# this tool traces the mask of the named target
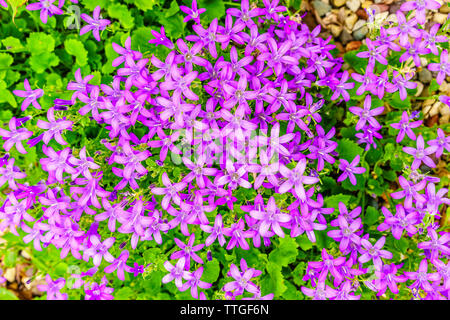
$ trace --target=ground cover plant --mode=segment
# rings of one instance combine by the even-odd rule
[[[440,9],[442,2],[416,0],[403,2],[392,21],[379,20],[373,7],[366,8],[368,33],[361,47],[341,55],[331,36],[325,38],[320,25],[311,28],[305,23],[300,1],[168,1],[44,0],[40,1],[0,0],[0,111],[2,146],[0,152],[0,182],[2,203],[0,217],[2,270],[22,265],[29,284],[36,283],[35,299],[404,299],[448,299],[450,294],[448,198],[450,137],[448,123],[424,125],[424,115],[416,106],[420,100],[433,99],[448,111],[450,97],[440,91],[450,77],[448,22],[426,26],[426,12]],[[426,96],[418,96],[414,74],[425,68],[434,74]],[[3,286],[0,293],[3,298],[16,297]]]

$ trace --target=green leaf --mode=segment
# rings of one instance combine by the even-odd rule
[[[262,278],[261,283],[261,289],[264,295],[271,293],[274,293],[274,298],[278,298],[288,289],[284,283],[285,280],[281,271],[281,266],[273,262],[269,262],[266,267],[267,275]]]
[[[388,101],[389,104],[393,107],[397,109],[403,110],[412,108],[411,107],[411,101],[410,97],[408,97],[404,100],[401,100],[400,96],[398,91],[396,91]]]
[[[0,53],[0,69],[5,69],[7,68],[12,64],[14,59],[13,58],[10,54],[4,53]]]
[[[1,289],[0,287],[0,300],[19,300],[17,296],[11,291],[7,289],[2,287]]]
[[[173,0],[170,5],[169,9],[165,10],[165,16],[166,18],[170,17],[174,15],[178,12],[180,11],[178,4],[176,0]]]
[[[138,9],[142,10],[143,11],[152,10],[155,5],[159,5],[160,4],[160,0],[135,0],[134,3]]]
[[[350,51],[346,53],[345,53],[343,57],[345,62],[349,64],[355,71],[361,74],[364,74],[368,64],[368,59],[356,57],[357,53],[365,51],[367,51],[368,48],[364,45],[362,45],[358,51]]]
[[[118,20],[125,29],[130,29],[134,27],[134,19],[127,7],[126,5],[116,3],[109,7],[108,8],[108,12],[109,16]]]
[[[83,66],[87,64],[87,59],[88,53],[83,44],[81,41],[74,39],[66,39],[64,43],[64,47],[67,53],[68,53],[76,58],[76,62],[79,66]]]
[[[379,215],[379,211],[377,210],[373,207],[368,207],[366,210],[364,217],[364,223],[370,226],[374,224],[378,221]]]
[[[225,15],[225,6],[223,1],[217,0],[199,0],[198,3],[198,8],[205,8],[206,12],[200,16],[200,17],[208,22],[210,22],[215,18],[219,19],[218,20]]]
[[[302,234],[296,238],[296,242],[298,243],[300,247],[303,251],[307,251],[311,249],[313,247],[313,243],[309,240],[306,234]]]
[[[348,205],[351,197],[350,195],[342,194],[339,194],[331,196],[325,198],[324,201],[324,207],[331,208],[335,208],[336,212],[339,210],[339,202],[343,202],[347,207]]]
[[[440,85],[437,82],[435,78],[434,77],[431,81],[429,88],[429,92],[431,93],[436,91],[439,90]]]
[[[40,32],[36,32],[38,33],[31,33],[29,37],[27,39],[27,48],[33,56],[38,55],[45,53],[53,52],[55,47],[55,42],[54,38],[50,35]]]
[[[92,11],[96,8],[94,7],[101,6],[99,7],[104,8],[106,7],[108,3],[113,2],[109,0],[82,0],[83,6],[87,9],[91,10]]]
[[[16,107],[17,107],[17,103],[14,96],[7,88],[7,84],[2,80],[0,80],[0,103],[5,102],[9,103],[11,106]],[[4,119],[9,121],[10,117],[9,119]]]
[[[269,260],[282,266],[287,266],[291,263],[295,262],[298,252],[297,248],[298,246],[297,242],[289,236],[287,234],[284,238],[280,238],[279,246],[269,254]]]
[[[131,300],[134,295],[135,292],[129,287],[124,287],[120,289],[114,294],[115,300]]]
[[[207,261],[204,265],[204,269],[201,280],[208,283],[212,283],[216,282],[220,274],[220,267],[219,262],[215,259],[211,261]]]
[[[12,52],[16,52],[20,51],[24,49],[24,47],[20,41],[20,40],[14,37],[10,36],[0,41],[2,42],[2,43],[6,49],[7,50]]]
[[[5,255],[4,261],[3,262],[5,267],[8,268],[12,268],[16,266],[16,262],[17,258],[18,255],[16,250],[8,250]]]
[[[339,141],[338,142],[338,146],[336,149],[339,155],[339,157],[344,159],[350,162],[357,156],[355,155],[360,155],[360,157],[363,153],[363,149],[356,143],[348,139],[343,139]]]
[[[54,53],[50,53],[46,52],[38,55],[32,55],[30,59],[29,60],[31,68],[37,73],[42,73],[47,69],[51,67],[54,67],[58,65],[60,60],[59,59]]]

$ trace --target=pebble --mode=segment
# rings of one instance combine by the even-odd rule
[[[12,282],[10,283],[15,282],[16,275],[16,271],[15,268],[7,268],[3,276],[8,280],[6,281]]]
[[[341,41],[343,45],[345,45],[352,40],[353,40],[353,38],[351,34],[345,29],[344,29],[341,34],[340,37],[340,41]]]
[[[331,7],[330,5],[319,0],[314,0],[312,4],[314,8],[319,15],[319,16],[323,16],[327,13],[331,11]]]
[[[368,0],[367,0],[363,2],[361,6],[363,9],[367,9],[368,8],[372,5],[373,5],[373,2]]]
[[[346,0],[333,0],[333,4],[335,7],[339,7],[343,6],[346,2]]]
[[[22,257],[24,257],[26,259],[31,259],[31,257],[30,253],[25,250],[22,250],[21,253]]]
[[[449,106],[441,102],[441,103],[439,107],[439,111],[441,115],[445,116],[449,116],[450,114],[450,110]]]
[[[439,12],[444,13],[450,13],[450,7],[444,4],[444,5],[441,6],[439,10]]]
[[[392,14],[396,14],[399,10],[400,12],[400,6],[406,1],[404,0],[399,0],[401,1],[396,1],[390,5],[389,10],[389,12]]]
[[[349,70],[351,67],[348,63],[344,63],[342,66],[342,69],[345,70]]]
[[[424,84],[420,82],[414,82],[418,85],[416,87],[417,91],[414,96],[417,97],[419,97],[422,93],[424,88]]]
[[[361,8],[356,11],[357,16],[361,19],[366,20],[369,18],[367,12],[363,9]]]
[[[363,40],[366,36],[369,30],[368,30],[367,26],[363,26],[363,27],[358,29],[354,31],[353,30],[353,35],[355,40]]]
[[[337,36],[338,38],[341,33],[343,28],[341,27],[343,26],[337,26],[339,25],[332,24],[330,27],[330,28],[332,35],[336,38]]]
[[[347,2],[346,0],[346,5],[351,11],[356,12],[359,8],[361,4],[360,0],[348,0]]]
[[[388,12],[389,8],[389,6],[384,4],[376,4],[369,7],[374,10],[375,10],[376,14],[386,12]]]
[[[392,14],[392,13],[388,15],[386,19],[387,22],[397,23],[398,22],[397,17],[397,15],[396,14]]]
[[[358,20],[355,24],[352,30],[353,31],[354,31],[361,28],[366,25],[366,21],[364,20]]]
[[[423,110],[424,115],[425,115],[428,117],[432,117],[438,114],[439,112],[439,103],[440,103],[439,101],[431,105],[425,106]]]
[[[433,18],[433,21],[442,25],[443,24],[447,21],[448,18],[448,14],[440,13],[436,13]]]
[[[358,19],[357,15],[355,13],[351,13],[345,20],[345,25],[349,30],[353,30],[353,28]]]
[[[347,52],[349,51],[358,50],[362,44],[362,42],[360,41],[353,41],[349,42],[346,46],[346,50]]]

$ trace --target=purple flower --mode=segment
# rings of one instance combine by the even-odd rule
[[[91,247],[85,250],[83,256],[84,261],[88,261],[92,256],[94,265],[99,267],[103,258],[108,262],[111,263],[114,261],[114,257],[109,253],[108,249],[110,249],[114,243],[116,239],[113,237],[108,238],[101,243],[98,235],[93,235],[89,240],[91,243]]]
[[[217,52],[216,45],[217,39],[218,23],[218,19],[214,18],[208,28],[209,29],[205,29],[200,25],[194,25],[193,28],[195,32],[196,32],[198,36],[192,35],[185,37],[189,41],[199,41],[199,40],[203,42],[204,46],[208,48],[209,52],[214,59],[217,59]]]
[[[8,4],[4,1],[6,0],[0,0],[0,5],[4,7],[4,8],[8,8]]]
[[[279,188],[278,192],[282,194],[294,188],[295,193],[300,200],[306,200],[306,196],[303,184],[313,184],[318,182],[319,180],[318,178],[309,176],[305,176],[303,175],[306,168],[306,158],[301,158],[294,169],[290,170],[283,165],[280,165],[280,173],[287,179]]]
[[[61,6],[58,7],[52,4],[56,1],[54,0],[38,0],[40,1],[35,3],[29,4],[26,8],[26,9],[32,11],[36,10],[40,10],[40,18],[43,23],[46,24],[48,19],[48,16],[59,15],[60,15],[64,14],[63,10],[60,9]]]
[[[431,0],[414,0],[412,1],[408,1],[404,3],[400,6],[400,10],[403,11],[409,11],[416,10],[415,14],[415,18],[419,24],[425,24],[426,20],[426,9],[435,10],[439,9],[441,6],[437,1]]]
[[[420,263],[418,271],[414,272],[404,272],[404,275],[410,280],[414,280],[413,284],[409,287],[412,289],[422,289],[428,292],[435,291],[430,284],[429,281],[436,282],[434,281],[439,281],[441,277],[439,273],[428,273],[428,263],[427,259],[423,259]]]
[[[360,237],[356,233],[362,226],[361,219],[359,218],[355,220],[350,224],[347,221],[342,215],[338,215],[338,219],[340,230],[332,230],[327,233],[328,236],[332,238],[336,241],[340,242],[339,247],[340,251],[343,252],[349,247],[351,243],[360,244]]]
[[[424,37],[425,39],[425,43],[426,47],[430,49],[431,53],[432,53],[437,56],[439,56],[439,52],[437,47],[436,46],[436,42],[438,43],[443,42],[447,42],[448,40],[446,36],[444,35],[437,35],[437,31],[438,32],[440,28],[440,24],[436,23],[430,28],[429,32],[423,32]]]
[[[114,290],[114,288],[107,287],[108,281],[104,276],[100,285],[94,282],[95,283],[86,283],[84,287],[85,295],[85,300],[113,300],[114,298],[111,294]]]
[[[0,135],[6,141],[3,145],[4,151],[8,151],[15,145],[18,152],[23,154],[27,154],[27,153],[23,146],[21,141],[25,140],[29,138],[33,135],[33,131],[29,131],[25,128],[21,128],[17,129],[16,126],[16,118],[13,116],[9,122],[9,127],[10,131],[0,128]]]
[[[421,32],[415,28],[417,26],[417,22],[414,18],[407,21],[404,14],[399,10],[396,15],[397,15],[398,26],[389,28],[387,31],[389,34],[397,36],[400,40],[399,42],[401,46],[405,47],[409,42],[409,36],[416,38],[421,37]]]
[[[240,272],[238,268],[235,264],[231,264],[230,268],[229,275],[234,278],[235,281],[229,282],[224,285],[223,289],[225,292],[229,292],[233,291],[233,296],[237,296],[241,295],[246,291],[251,293],[256,294],[261,291],[254,283],[250,281],[255,275],[254,274],[256,270],[251,268],[244,271]]]
[[[188,15],[184,18],[183,22],[187,22],[192,19],[195,23],[200,24],[200,14],[204,13],[207,10],[204,8],[198,9],[196,0],[192,0],[192,8],[183,5],[179,6],[180,10]]]
[[[367,95],[364,102],[364,108],[355,107],[351,107],[350,106],[349,111],[356,115],[360,117],[360,118],[355,128],[357,131],[363,128],[367,122],[373,127],[377,128],[381,126],[380,125],[376,119],[374,118],[375,116],[380,114],[384,111],[384,107],[383,106],[375,108],[376,109],[370,109],[371,107],[371,96]]]
[[[368,262],[368,261],[372,260],[377,270],[381,270],[383,263],[381,259],[382,258],[388,259],[392,259],[393,256],[391,252],[380,249],[384,246],[386,238],[383,235],[373,246],[368,240],[364,239],[361,240],[361,243],[364,248],[362,250],[362,255],[358,258],[359,262],[364,263]]]
[[[200,280],[204,270],[202,266],[195,271],[191,274],[191,278],[188,281],[184,283],[180,289],[180,291],[184,291],[190,288],[191,294],[194,299],[198,299],[198,287],[202,288],[203,289],[208,289],[213,285]]]
[[[274,197],[270,197],[267,204],[264,209],[259,207],[259,210],[254,210],[250,211],[250,215],[254,218],[261,221],[259,228],[259,232],[264,238],[271,227],[274,233],[283,238],[284,237],[284,233],[281,228],[279,223],[286,223],[291,220],[291,216],[288,214],[281,213],[280,209],[276,205]]]
[[[407,92],[406,89],[413,89],[417,87],[417,83],[409,81],[413,77],[413,73],[408,73],[403,76],[398,72],[395,69],[393,72],[393,77],[392,81],[394,85],[387,89],[388,92],[392,93],[398,90],[399,92],[400,98],[401,100],[405,100],[407,96]]]
[[[412,140],[416,140],[416,136],[412,130],[412,128],[416,128],[420,126],[422,124],[422,120],[415,121],[410,123],[410,117],[409,117],[407,112],[403,110],[402,117],[399,123],[397,123],[391,124],[391,127],[395,129],[400,130],[397,136],[396,141],[398,143],[402,141],[406,133],[408,137]]]
[[[47,113],[47,118],[49,122],[44,121],[39,119],[36,126],[47,131],[44,132],[43,138],[44,144],[48,145],[53,136],[57,142],[61,145],[65,145],[68,143],[61,137],[61,132],[65,130],[72,130],[72,126],[73,122],[65,120],[65,118],[61,119],[55,120],[54,113],[54,108],[50,108]]]
[[[186,188],[187,183],[183,182],[172,184],[166,172],[163,172],[162,177],[162,181],[165,188],[156,187],[151,189],[151,193],[159,195],[165,195],[161,203],[162,208],[166,210],[169,206],[171,200],[173,200],[175,204],[180,205],[181,199],[178,193]]]
[[[125,62],[127,56],[131,56],[134,60],[140,60],[142,57],[142,53],[138,51],[135,51],[131,49],[131,37],[128,37],[125,42],[124,47],[122,47],[119,45],[113,42],[112,45],[113,48],[120,56],[113,60],[112,65],[114,67],[116,67],[120,65]]]
[[[356,167],[360,160],[360,156],[358,155],[357,154],[355,158],[354,158],[350,164],[349,164],[347,160],[343,159],[340,159],[341,163],[340,162],[339,169],[344,172],[338,177],[337,181],[340,182],[344,181],[345,179],[349,178],[352,185],[356,185],[358,183],[354,174],[361,174],[365,172],[367,170],[363,167]]]
[[[0,187],[2,187],[7,181],[10,189],[17,190],[17,186],[15,182],[16,179],[23,179],[27,176],[25,173],[18,171],[14,165],[15,160],[14,158],[10,158],[7,163],[6,168],[0,167]]]
[[[41,109],[41,105],[36,101],[43,96],[44,92],[42,89],[38,89],[32,90],[29,83],[28,79],[24,79],[24,86],[25,90],[13,90],[14,95],[25,98],[21,105],[21,110],[22,112],[26,110],[31,103],[36,109]]]
[[[302,286],[301,289],[302,293],[308,296],[313,298],[313,300],[325,300],[335,298],[338,294],[336,290],[327,285],[325,285],[325,281],[319,281],[315,289],[313,289],[306,287]]]
[[[365,51],[357,53],[356,56],[360,58],[367,58],[369,59],[368,64],[368,70],[372,71],[374,69],[376,60],[377,61],[384,65],[385,65],[389,64],[385,57],[387,52],[387,46],[385,45],[377,45],[377,42],[373,41],[371,41],[368,37],[366,40],[366,44],[368,48],[368,51]]]
[[[91,75],[87,75],[87,76],[83,78],[81,74],[81,69],[77,69],[77,70],[74,75],[75,77],[76,82],[70,81],[67,86],[67,90],[76,91],[72,94],[71,103],[75,104],[77,98],[79,98],[82,94],[86,95],[90,90],[93,86],[88,84],[88,82],[95,76]]]
[[[436,157],[440,157],[443,153],[444,149],[450,152],[450,136],[448,137],[447,138],[444,132],[441,128],[437,128],[437,138],[433,140],[428,141],[429,146],[437,146],[436,153]]]
[[[64,288],[65,284],[65,280],[64,278],[60,278],[53,281],[50,276],[50,275],[47,274],[45,278],[46,284],[44,285],[37,285],[37,290],[47,292],[47,300],[66,300],[67,298],[67,293],[63,294],[59,291]]]
[[[124,281],[125,279],[124,271],[128,268],[130,268],[126,265],[126,261],[127,261],[129,257],[129,253],[127,250],[123,250],[120,254],[118,258],[114,259],[112,263],[104,269],[105,274],[106,273],[111,273],[115,271],[117,272],[117,276],[120,280]]]
[[[440,63],[431,63],[427,66],[429,70],[438,72],[438,74],[436,78],[437,83],[441,85],[444,81],[445,77],[450,75],[450,64],[448,60],[448,52],[447,50],[443,50],[440,56]]]
[[[386,207],[382,207],[382,211],[385,218],[384,222],[380,224],[377,228],[378,231],[385,231],[391,229],[392,234],[395,239],[400,239],[405,229],[410,237],[418,232],[414,226],[418,218],[416,212],[411,212],[406,215],[405,208],[399,203],[396,207],[396,213],[394,217]]]
[[[341,94],[345,102],[350,100],[350,96],[346,90],[348,90],[352,89],[355,85],[355,83],[349,82],[345,82],[347,81],[349,77],[348,72],[346,69],[343,73],[339,82],[336,86],[334,90],[333,94],[330,99],[332,100],[336,100]]]
[[[445,256],[450,255],[450,247],[446,245],[450,240],[450,233],[446,233],[439,238],[438,234],[433,228],[429,227],[428,230],[428,234],[430,238],[430,241],[426,241],[418,243],[418,248],[425,250],[431,250],[431,259],[433,260],[439,258],[440,252]]]
[[[384,264],[381,270],[375,270],[375,275],[376,277],[375,284],[378,291],[377,296],[381,296],[385,293],[388,286],[392,293],[396,294],[400,293],[397,286],[397,283],[401,283],[406,282],[408,278],[403,275],[396,275],[398,270],[403,265],[388,264]]]
[[[190,264],[191,258],[196,262],[201,264],[205,263],[203,261],[195,252],[201,250],[204,246],[204,244],[193,245],[195,241],[195,235],[193,232],[189,237],[188,243],[185,244],[177,238],[173,238],[178,247],[182,249],[171,254],[170,259],[177,259],[184,258],[185,262],[184,268],[187,272],[190,268]]]
[[[102,19],[100,16],[100,12],[101,8],[102,7],[98,6],[94,9],[92,18],[86,14],[81,14],[81,16],[80,16],[84,21],[88,23],[88,25],[82,27],[80,31],[80,35],[84,35],[86,33],[90,31],[92,31],[94,37],[97,41],[101,41],[99,32],[106,29],[106,28],[110,23],[110,21],[106,19]]]
[[[150,43],[152,43],[156,45],[156,46],[161,45],[162,45],[170,49],[172,49],[175,47],[173,43],[167,37],[163,26],[161,26],[160,33],[156,32],[158,31],[151,30],[151,34],[156,38],[148,41]]]
[[[226,241],[224,237],[223,230],[223,225],[222,216],[218,213],[215,218],[215,221],[213,226],[205,225],[200,225],[200,228],[205,232],[210,234],[205,241],[205,246],[209,246],[214,243],[217,239],[220,245],[222,246],[224,245]]]
[[[167,271],[169,271],[169,274],[165,275],[162,279],[162,283],[166,284],[167,283],[173,281],[171,280],[175,280],[175,284],[179,289],[183,287],[183,283],[182,280],[190,280],[192,277],[191,273],[185,270],[184,271],[185,263],[185,258],[181,257],[177,262],[175,266],[174,266],[168,261],[164,261],[164,266]]]
[[[415,185],[407,180],[403,176],[399,176],[399,184],[404,190],[391,193],[391,198],[398,199],[405,198],[404,202],[404,206],[407,210],[412,207],[413,199],[418,202],[424,203],[426,200],[422,195],[417,192],[423,190],[428,182],[426,180],[422,180],[422,181]]]
[[[340,284],[344,278],[342,274],[339,271],[339,267],[343,265],[346,261],[346,257],[341,257],[335,258],[331,255],[327,253],[326,249],[324,248],[321,253],[322,261],[313,261],[308,263],[309,266],[319,272],[319,279],[325,280],[329,272],[334,278],[334,285],[336,286]]]
[[[244,231],[245,224],[244,220],[240,219],[237,223],[232,224],[231,227],[223,229],[223,234],[231,238],[226,248],[228,250],[229,250],[235,247],[240,247],[244,250],[249,250],[249,246],[246,240],[246,238],[251,238],[253,235],[251,231],[250,230]]]
[[[429,147],[425,148],[424,140],[421,134],[417,139],[417,148],[408,147],[404,147],[403,150],[404,152],[413,156],[414,159],[410,169],[415,170],[419,168],[422,162],[426,165],[432,168],[436,167],[436,165],[432,159],[428,155],[435,153],[438,148],[437,144]]]

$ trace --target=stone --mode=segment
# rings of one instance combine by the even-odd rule
[[[343,6],[346,2],[346,0],[333,0],[332,2],[335,7],[339,7]]]
[[[349,42],[346,46],[346,50],[347,52],[350,51],[358,50],[362,44],[362,42],[360,41],[353,41]]]
[[[351,13],[345,20],[344,23],[345,25],[349,30],[353,30],[353,28],[358,19],[358,17],[355,13]]]
[[[3,276],[8,280],[6,281],[12,282],[10,283],[15,282],[16,274],[16,269],[14,268],[7,268]]]
[[[450,114],[450,107],[447,105],[443,103],[442,102],[439,108],[439,111],[441,115],[445,116],[449,116]]]
[[[439,13],[435,13],[433,19],[433,21],[442,25],[447,21],[448,16],[447,14]]]
[[[389,8],[389,6],[384,4],[376,4],[369,7],[374,10],[375,10],[376,13],[379,13],[388,12]]]
[[[319,16],[323,16],[327,13],[331,11],[331,6],[319,0],[314,0],[312,4],[314,8]]]
[[[358,29],[354,31],[353,32],[354,39],[359,41],[363,40],[366,36],[369,30],[368,30],[367,26],[363,26],[363,27]]]
[[[372,4],[373,6],[373,2],[368,0],[364,1],[361,5],[361,6],[364,10],[365,9],[369,8]]]
[[[439,12],[448,14],[449,12],[450,14],[450,7],[445,4],[441,6],[439,10]]]
[[[422,93],[424,88],[424,84],[423,84],[420,82],[415,82],[417,86],[416,87],[417,91],[414,96],[417,97],[419,97]]]
[[[335,38],[340,36],[339,35],[341,34],[343,27],[338,25],[333,24],[330,26],[330,30],[332,34]]]
[[[398,22],[397,17],[397,15],[396,14],[392,14],[392,13],[388,15],[386,19],[386,20],[388,23],[390,22],[394,23],[393,24]]]
[[[361,4],[360,0],[348,0],[347,2],[346,0],[346,5],[351,11],[356,12],[359,8]]]
[[[432,79],[432,75],[430,71],[427,69],[422,69],[418,74],[420,82],[426,84],[430,83]]]
[[[340,53],[345,53],[345,49],[341,43],[340,42],[336,42],[334,43],[337,49],[338,49]]]
[[[361,19],[366,20],[369,18],[369,17],[367,13],[364,9],[361,8],[356,11],[357,16]]]
[[[366,21],[364,20],[358,20],[355,24],[352,30],[353,31],[357,30],[361,28],[366,25]]]
[[[342,69],[345,70],[349,70],[351,67],[348,63],[344,63],[342,66]]]
[[[341,34],[340,36],[340,40],[343,45],[345,45],[352,40],[353,40],[353,38],[351,34],[352,33],[350,33],[345,29],[344,29]]]

